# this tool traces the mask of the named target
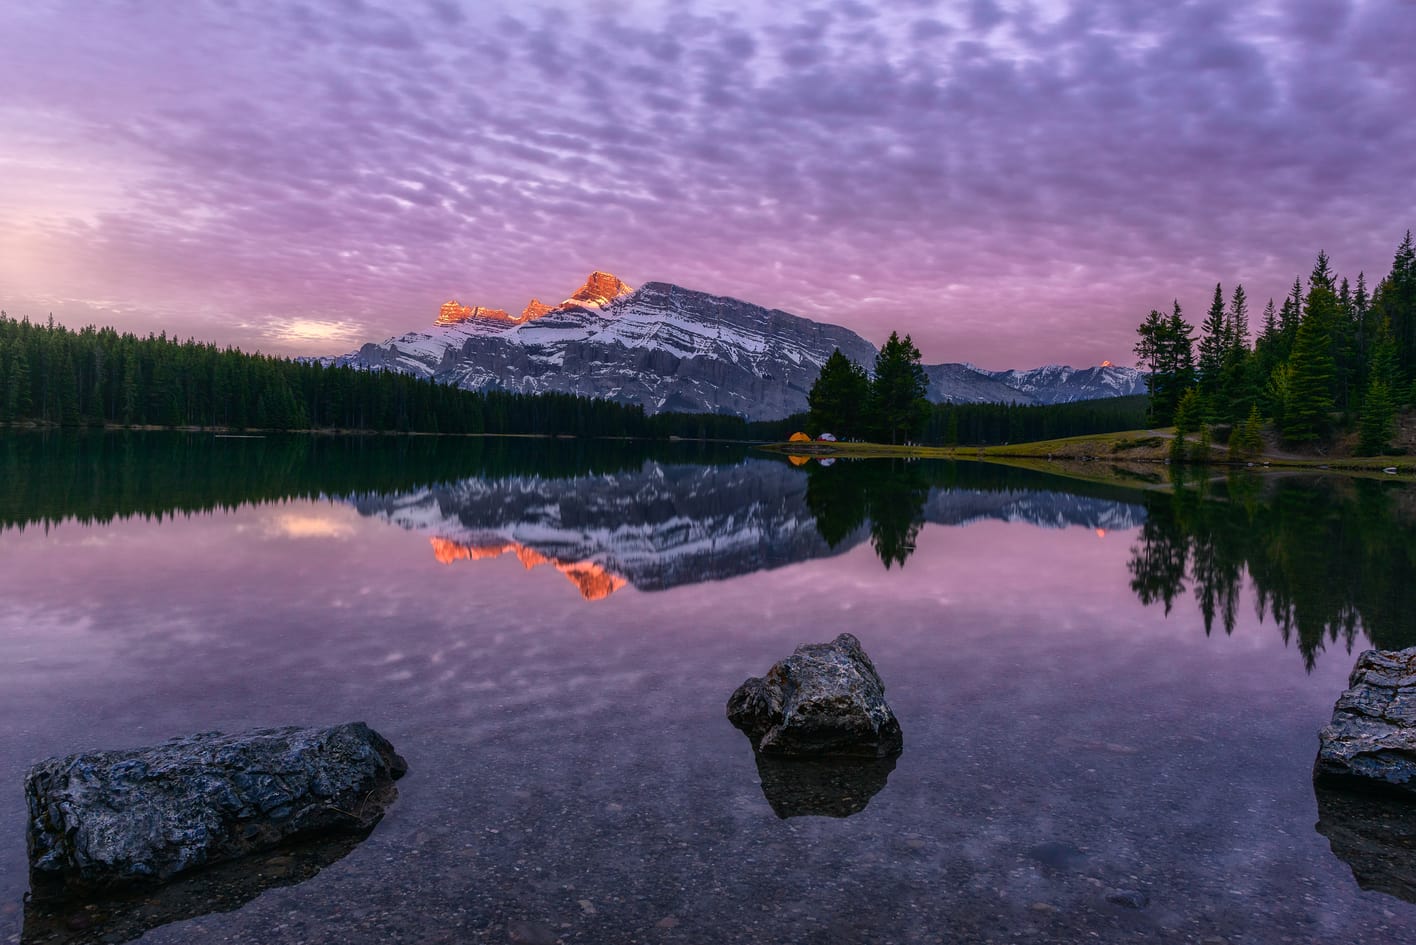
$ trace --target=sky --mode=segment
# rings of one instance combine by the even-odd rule
[[[1381,279],[1405,230],[1416,227],[1416,9],[1414,0],[1145,1],[1139,0],[811,0],[775,4],[697,0],[303,0],[26,2],[0,4],[0,305],[12,315],[174,334],[282,354],[333,354],[431,323],[445,299],[518,311],[532,295],[557,302],[599,268],[633,284],[662,280],[847,326],[878,345],[893,329],[913,335],[927,362],[970,361],[989,368],[1133,361],[1134,329],[1148,311],[1178,300],[1197,325],[1216,284],[1242,282],[1257,304],[1284,291],[1324,248],[1341,274]]]

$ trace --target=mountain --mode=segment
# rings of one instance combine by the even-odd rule
[[[1142,394],[1146,393],[1145,374],[1133,368],[1118,367],[1104,361],[1100,366],[1077,369],[1067,366],[1050,365],[1027,371],[1013,370],[981,373],[1017,392],[1031,397],[1034,403],[1051,404]]]
[[[534,299],[517,319],[500,310],[446,304],[431,331],[411,332],[333,360],[337,363],[367,369],[400,371],[471,389],[498,388],[527,393],[564,392],[641,404],[647,411],[725,412],[757,419],[778,419],[806,409],[806,395],[823,363],[837,347],[859,363],[873,364],[875,347],[852,331],[744,302],[654,281],[634,290],[609,273],[596,272],[573,294],[554,308]]]
[[[1050,365],[1030,370],[987,371],[969,364],[951,363],[924,366],[929,383],[928,397],[933,402],[977,403],[1056,404],[1146,393],[1145,375],[1136,369],[1115,366],[1105,361],[1101,366],[1077,369],[1068,366]]]
[[[654,281],[636,289],[609,273],[596,271],[571,295],[555,306],[533,298],[517,317],[499,309],[445,302],[430,330],[411,332],[324,362],[365,369],[399,371],[474,390],[496,388],[525,393],[562,392],[640,404],[650,413],[667,411],[734,413],[755,421],[779,419],[807,409],[807,394],[822,365],[835,348],[869,369],[877,353],[872,344],[850,330],[732,299]],[[968,364],[927,365],[928,397],[935,402],[1048,404],[1144,392],[1144,378],[1137,370],[1109,365],[1082,369],[1053,365],[1029,371],[985,371]]]

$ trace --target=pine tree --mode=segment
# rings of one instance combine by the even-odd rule
[[[1380,378],[1373,376],[1363,401],[1359,429],[1358,451],[1360,455],[1378,455],[1388,452],[1394,431],[1395,405],[1390,387]]]
[[[1139,338],[1134,350],[1143,367],[1147,370],[1147,384],[1150,397],[1150,421],[1152,425],[1163,426],[1172,424],[1182,393],[1194,384],[1194,369],[1192,327],[1183,319],[1180,306],[1177,300],[1169,318],[1153,309],[1137,330]]]
[[[813,433],[832,431],[839,437],[860,437],[864,433],[862,419],[870,388],[870,382],[863,368],[845,356],[840,350],[836,349],[823,365],[808,395],[809,423]]]
[[[1230,457],[1236,459],[1249,459],[1259,454],[1263,450],[1262,433],[1262,420],[1257,407],[1253,405],[1244,421],[1231,433],[1230,446]]]
[[[893,331],[877,357],[867,405],[867,413],[871,426],[881,438],[888,436],[891,443],[916,436],[922,429],[928,417],[927,380],[921,361],[922,356],[909,335],[902,339]]]
[[[1306,310],[1295,339],[1292,353],[1288,361],[1288,389],[1283,411],[1283,435],[1289,442],[1311,442],[1325,434],[1329,426],[1329,417],[1334,405],[1332,388],[1336,371],[1332,350],[1333,325],[1336,319],[1336,299],[1330,287],[1321,281],[1315,281],[1306,301]]]
[[[1188,449],[1187,436],[1204,425],[1202,398],[1197,389],[1191,386],[1181,397],[1175,413],[1175,433],[1171,443],[1170,452],[1172,461],[1180,462],[1191,454]]]
[[[1198,369],[1200,393],[1203,399],[1203,412],[1209,423],[1217,420],[1216,412],[1221,409],[1223,370],[1226,354],[1231,350],[1230,319],[1226,311],[1222,286],[1216,283],[1212,303],[1201,329],[1202,334],[1198,347]]]
[[[1364,455],[1378,455],[1387,451],[1395,431],[1395,419],[1397,410],[1399,374],[1397,363],[1397,346],[1389,320],[1384,318],[1377,330],[1368,370],[1369,381],[1362,403],[1359,421],[1359,437],[1358,452]]]
[[[1231,297],[1229,308],[1229,338],[1231,348],[1248,350],[1249,342],[1249,319],[1246,293],[1242,284],[1237,284]]]

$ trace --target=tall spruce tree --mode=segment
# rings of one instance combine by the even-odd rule
[[[1407,231],[1395,255],[1391,272],[1377,287],[1373,294],[1372,309],[1378,320],[1385,319],[1389,320],[1396,344],[1398,368],[1402,382],[1416,378],[1416,253],[1411,232]]]
[[[869,394],[867,410],[871,426],[882,440],[887,437],[892,444],[917,436],[928,420],[927,379],[921,361],[921,354],[908,334],[902,339],[893,331],[877,357]]]
[[[1288,441],[1298,443],[1315,441],[1327,433],[1330,425],[1330,414],[1334,406],[1333,387],[1336,371],[1333,353],[1333,331],[1337,316],[1337,301],[1329,282],[1316,277],[1306,299],[1304,312],[1287,365],[1287,394],[1283,409],[1283,435]],[[1315,277],[1320,273],[1315,267]]]
[[[813,434],[828,431],[843,437],[859,437],[865,434],[863,419],[866,404],[870,391],[870,382],[864,369],[848,358],[837,348],[825,362],[808,395],[809,425]]]
[[[1250,332],[1247,295],[1242,284],[1236,284],[1229,305],[1229,336],[1232,348],[1240,348],[1247,349],[1250,343]]]
[[[1152,426],[1166,426],[1173,422],[1182,394],[1194,384],[1194,368],[1192,327],[1183,318],[1180,306],[1177,300],[1169,317],[1153,309],[1137,330],[1139,337],[1134,350],[1140,362],[1147,372],[1147,384],[1150,397],[1149,415]]]
[[[1226,406],[1223,402],[1223,371],[1226,355],[1232,347],[1230,336],[1230,319],[1225,307],[1225,301],[1222,285],[1217,283],[1214,290],[1211,306],[1201,327],[1202,334],[1198,346],[1198,358],[1197,362],[1199,389],[1202,402],[1200,410],[1207,422],[1216,422],[1219,418],[1218,413]]]

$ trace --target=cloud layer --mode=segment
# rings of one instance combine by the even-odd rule
[[[1416,225],[1415,16],[1408,0],[1142,4],[1121,0],[760,4],[672,0],[385,3],[361,0],[152,4],[15,3],[0,9],[0,33],[11,37],[0,116],[0,303],[15,311],[169,331],[274,351],[328,354],[430,322],[446,297],[518,311],[529,297],[563,298],[592,267],[612,270],[633,284],[654,278],[739,297],[849,326],[877,343],[894,328],[913,333],[929,361],[972,360],[991,367],[1129,360],[1134,327],[1145,311],[1178,297],[1197,321],[1215,281],[1243,281],[1255,299],[1278,295],[1323,247],[1343,272],[1382,276],[1403,230]]]

